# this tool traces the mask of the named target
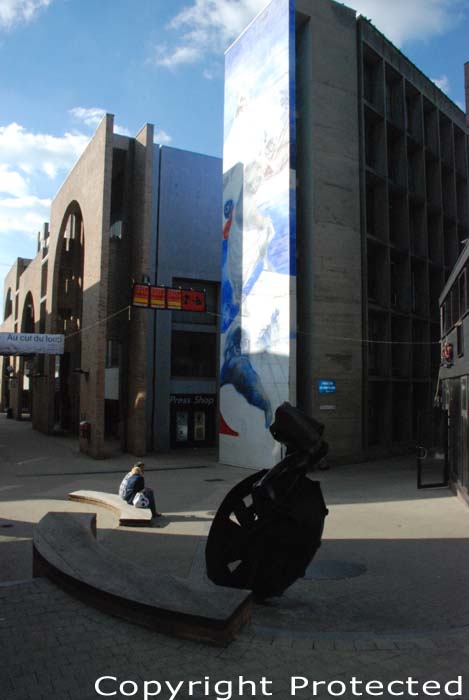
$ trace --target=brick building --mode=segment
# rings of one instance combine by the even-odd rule
[[[10,407],[15,418],[30,412],[34,428],[47,433],[62,431],[78,435],[79,422],[86,421],[90,426],[90,439],[80,439],[81,448],[97,458],[105,456],[107,440],[118,440],[123,450],[142,456],[148,449],[168,449],[171,444],[215,444],[215,430],[217,333],[216,329],[219,273],[219,212],[221,165],[218,159],[153,144],[153,125],[146,125],[134,139],[113,133],[113,115],[107,115],[52,202],[50,224],[39,235],[37,255],[33,260],[19,259],[5,279],[3,331],[66,334],[64,355],[3,358],[1,404]],[[129,307],[133,282],[206,289],[207,313],[169,312]],[[203,357],[202,367],[187,361],[187,347],[193,348],[192,358]]]

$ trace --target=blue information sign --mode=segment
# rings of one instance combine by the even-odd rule
[[[320,394],[332,394],[336,392],[336,384],[335,380],[326,380],[320,379],[322,380],[318,380],[318,389]]]

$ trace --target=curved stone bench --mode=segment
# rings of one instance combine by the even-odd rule
[[[150,523],[152,519],[152,515],[150,510],[146,508],[137,508],[126,503],[119,495],[96,491],[84,490],[80,490],[68,494],[69,500],[101,506],[114,511],[118,516],[120,525],[146,525]]]
[[[33,539],[33,575],[48,577],[68,592],[96,607],[128,621],[146,626],[161,632],[185,638],[222,644],[232,640],[239,629],[250,620],[252,601],[250,592],[216,586],[202,582],[198,585],[174,576],[149,572],[111,552],[96,540],[96,514],[49,512],[36,526]]]

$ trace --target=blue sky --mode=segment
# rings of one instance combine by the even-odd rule
[[[264,0],[0,0],[0,278],[17,256],[34,257],[35,239],[42,221],[48,220],[49,203],[87,142],[105,110],[115,114],[118,132],[134,135],[146,121],[155,124],[158,142],[213,155],[221,156],[223,125],[223,51],[265,4]],[[347,3],[370,19],[460,106],[464,105],[463,63],[469,60],[469,0],[359,0]]]

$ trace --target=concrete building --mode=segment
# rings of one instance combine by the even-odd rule
[[[39,236],[37,255],[32,261],[19,259],[5,279],[3,332],[65,333],[65,352],[61,357],[3,358],[2,404],[9,407],[17,419],[25,412],[31,413],[33,427],[47,433],[63,431],[78,435],[80,422],[89,424],[89,436],[80,438],[80,447],[98,459],[106,455],[106,443],[111,439],[123,449],[139,456],[152,449],[167,450],[171,444],[216,444],[216,396],[217,316],[220,260],[219,231],[219,202],[221,198],[221,165],[218,159],[153,144],[153,125],[146,125],[134,139],[113,133],[113,115],[106,115],[87,147],[52,202],[50,223]],[[157,311],[130,306],[133,282],[206,289],[207,313]]]
[[[415,441],[418,411],[431,406],[440,363],[438,297],[458,257],[462,241],[469,237],[467,116],[446,95],[368,21],[349,8],[329,0],[274,0],[237,39],[226,55],[224,185],[224,215],[233,237],[233,249],[250,250],[253,210],[268,233],[256,252],[256,264],[245,258],[235,271],[229,257],[223,272],[223,315],[230,317],[221,337],[222,367],[226,368],[221,395],[222,426],[221,461],[248,466],[256,462],[269,467],[280,455],[268,432],[274,408],[287,399],[325,423],[332,456],[350,459],[402,449]],[[233,373],[235,353],[242,356],[245,370],[242,383]],[[235,225],[238,202],[251,213]],[[241,81],[249,67],[249,82]]]

